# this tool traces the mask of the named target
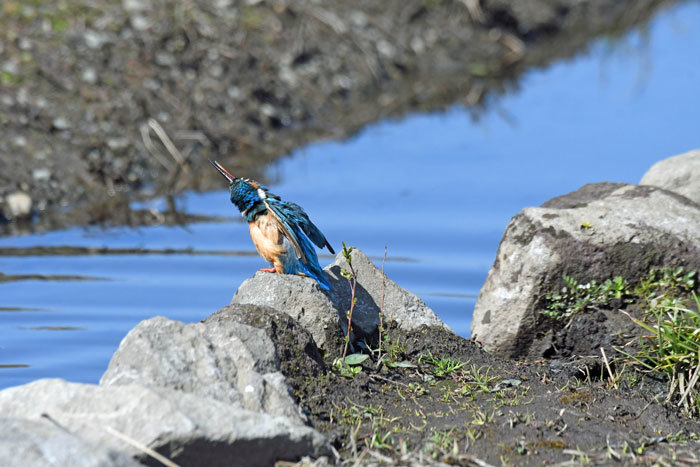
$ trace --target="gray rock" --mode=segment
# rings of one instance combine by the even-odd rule
[[[226,306],[203,321],[207,325],[214,321],[232,321],[264,330],[274,344],[279,368],[284,375],[294,375],[298,373],[308,376],[316,376],[322,374],[325,369],[325,365],[317,347],[310,333],[303,328],[297,321],[285,313],[266,307],[236,304]]]
[[[18,466],[31,466],[35,467],[48,466],[101,467],[112,466],[134,467],[142,465],[131,458],[102,446],[87,442],[69,431],[55,424],[49,419],[30,420],[17,418],[0,418],[0,464],[7,467]]]
[[[648,170],[641,180],[640,185],[652,185],[672,191],[682,195],[692,200],[697,203],[700,203],[700,150],[694,150],[689,152],[671,157],[656,163]]]
[[[364,335],[374,334],[379,321],[378,317],[382,301],[382,283],[384,279],[384,303],[383,310],[384,318],[397,323],[400,328],[406,330],[416,329],[423,325],[442,327],[449,330],[448,326],[416,295],[402,288],[387,277],[383,278],[381,270],[362,252],[354,248],[351,254],[352,263],[358,277],[358,284],[356,290],[357,303],[353,312],[353,326],[360,326]],[[347,281],[341,274],[341,269],[350,270],[343,256],[339,253],[333,263],[326,268],[329,277],[333,285],[330,295],[332,301],[338,310],[342,312],[343,320],[351,302],[351,289]],[[344,330],[347,324],[343,321]]]
[[[641,279],[652,267],[682,265],[697,269],[700,263],[700,206],[686,198],[665,190],[649,186],[602,183],[587,185],[574,193],[551,200],[540,207],[525,208],[511,220],[500,243],[495,261],[479,294],[472,323],[472,336],[490,352],[511,357],[526,357],[535,340],[536,325],[545,294],[561,286],[562,274],[568,274],[581,282],[600,281],[619,275],[630,281]]]
[[[312,278],[292,275],[274,274],[263,272],[257,272],[253,277],[244,281],[236,292],[232,300],[231,304],[249,304],[270,307],[276,310],[287,313],[312,335],[319,348],[328,348],[337,346],[342,338],[339,325],[340,318],[328,296]]]
[[[0,391],[0,413],[9,418],[23,418],[36,421],[48,417],[59,427],[87,442],[134,457],[138,460],[154,462],[132,442],[125,441],[124,436],[161,454],[181,465],[194,466],[237,466],[270,465],[279,460],[295,460],[306,455],[317,457],[329,453],[326,439],[313,429],[291,423],[287,418],[268,415],[243,409],[227,403],[185,392],[168,389],[135,385],[105,386],[71,383],[56,379],[46,379]]]
[[[241,405],[247,409],[287,417],[296,424],[304,424],[305,418],[291,396],[291,390],[282,374],[275,344],[264,330],[232,320],[211,320],[206,323],[185,324],[162,317],[156,317],[141,322],[127,334],[116,351],[99,384],[106,386],[136,384],[171,388],[196,394],[231,404]]]
[[[319,347],[331,352],[339,347],[347,328],[346,312],[350,309],[351,290],[347,280],[341,274],[341,268],[349,269],[340,252],[333,263],[325,268],[332,287],[330,292],[323,291],[313,279],[299,276],[272,274],[261,272],[243,282],[234,296],[232,303],[268,306],[290,315],[309,331]],[[355,248],[352,253],[352,260],[358,279],[356,294],[357,301],[352,319],[354,337],[356,341],[376,342],[378,334],[379,314],[382,301],[382,273],[367,256]],[[384,317],[387,321],[394,320],[401,329],[412,330],[422,325],[437,326],[449,329],[421,299],[397,285],[387,277],[384,282]]]

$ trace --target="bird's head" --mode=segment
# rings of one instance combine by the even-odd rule
[[[250,208],[256,203],[268,197],[269,196],[266,189],[253,180],[242,178],[238,178],[233,176],[222,166],[217,161],[209,161],[229,182],[230,198],[232,203],[236,205],[241,212],[245,215]]]

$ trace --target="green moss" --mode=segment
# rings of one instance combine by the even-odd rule
[[[24,80],[22,76],[17,74],[14,74],[8,71],[2,71],[0,74],[0,83],[6,86],[14,87],[20,85]]]

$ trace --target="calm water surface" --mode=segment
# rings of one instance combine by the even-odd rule
[[[492,262],[506,222],[519,210],[576,189],[585,183],[603,181],[638,182],[645,171],[659,159],[700,147],[699,93],[700,73],[700,4],[688,3],[660,14],[643,34],[634,33],[614,45],[599,41],[588,54],[527,75],[520,83],[520,90],[498,100],[475,122],[464,109],[454,108],[444,113],[420,114],[372,125],[350,140],[315,144],[298,151],[269,170],[270,190],[302,205],[338,250],[343,240],[381,261],[385,243],[388,247],[387,275],[421,297],[458,333],[468,337],[473,305]],[[60,377],[79,382],[97,382],[122,338],[139,321],[158,315],[188,322],[199,321],[227,303],[240,283],[265,264],[255,253],[246,228],[229,201],[222,177],[222,191],[203,194],[190,193],[178,200],[183,211],[231,218],[227,222],[133,229],[80,229],[0,239],[0,247],[68,245],[119,248],[190,248],[201,254],[22,257],[0,256],[0,271],[6,274],[87,276],[94,280],[68,281],[26,280],[0,283],[0,387],[20,384],[42,377]],[[231,254],[206,254],[222,250]],[[325,255],[322,265],[332,261]]]

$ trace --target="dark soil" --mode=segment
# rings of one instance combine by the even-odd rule
[[[471,341],[437,328],[423,328],[414,332],[389,331],[387,348],[395,349],[386,359],[392,363],[376,369],[376,357],[366,361],[354,377],[341,376],[336,370],[320,375],[287,374],[314,428],[328,435],[344,464],[425,465],[442,462],[453,465],[538,465],[568,462],[572,465],[602,464],[695,465],[700,461],[699,424],[663,402],[666,383],[634,373],[620,379],[615,387],[602,371],[583,361],[519,362],[504,360],[488,354]],[[451,372],[441,372],[435,362],[446,357],[464,365]]]
[[[615,36],[644,23],[660,8],[675,2],[666,0],[531,0],[523,3],[498,0],[391,0],[379,2],[331,0],[321,3],[300,0],[147,2],[67,0],[58,2],[6,0],[0,8],[0,182],[0,230],[10,233],[92,223],[147,224],[184,222],[173,201],[169,212],[130,211],[130,200],[178,193],[184,189],[203,190],[222,187],[219,175],[206,164],[206,158],[219,159],[235,173],[258,178],[267,163],[314,139],[349,136],[369,122],[410,111],[439,109],[458,103],[469,106],[477,113],[493,97],[517,86],[517,78],[525,71],[584,50],[592,38],[602,35]],[[7,196],[19,192],[31,197],[30,215],[12,212]]]

